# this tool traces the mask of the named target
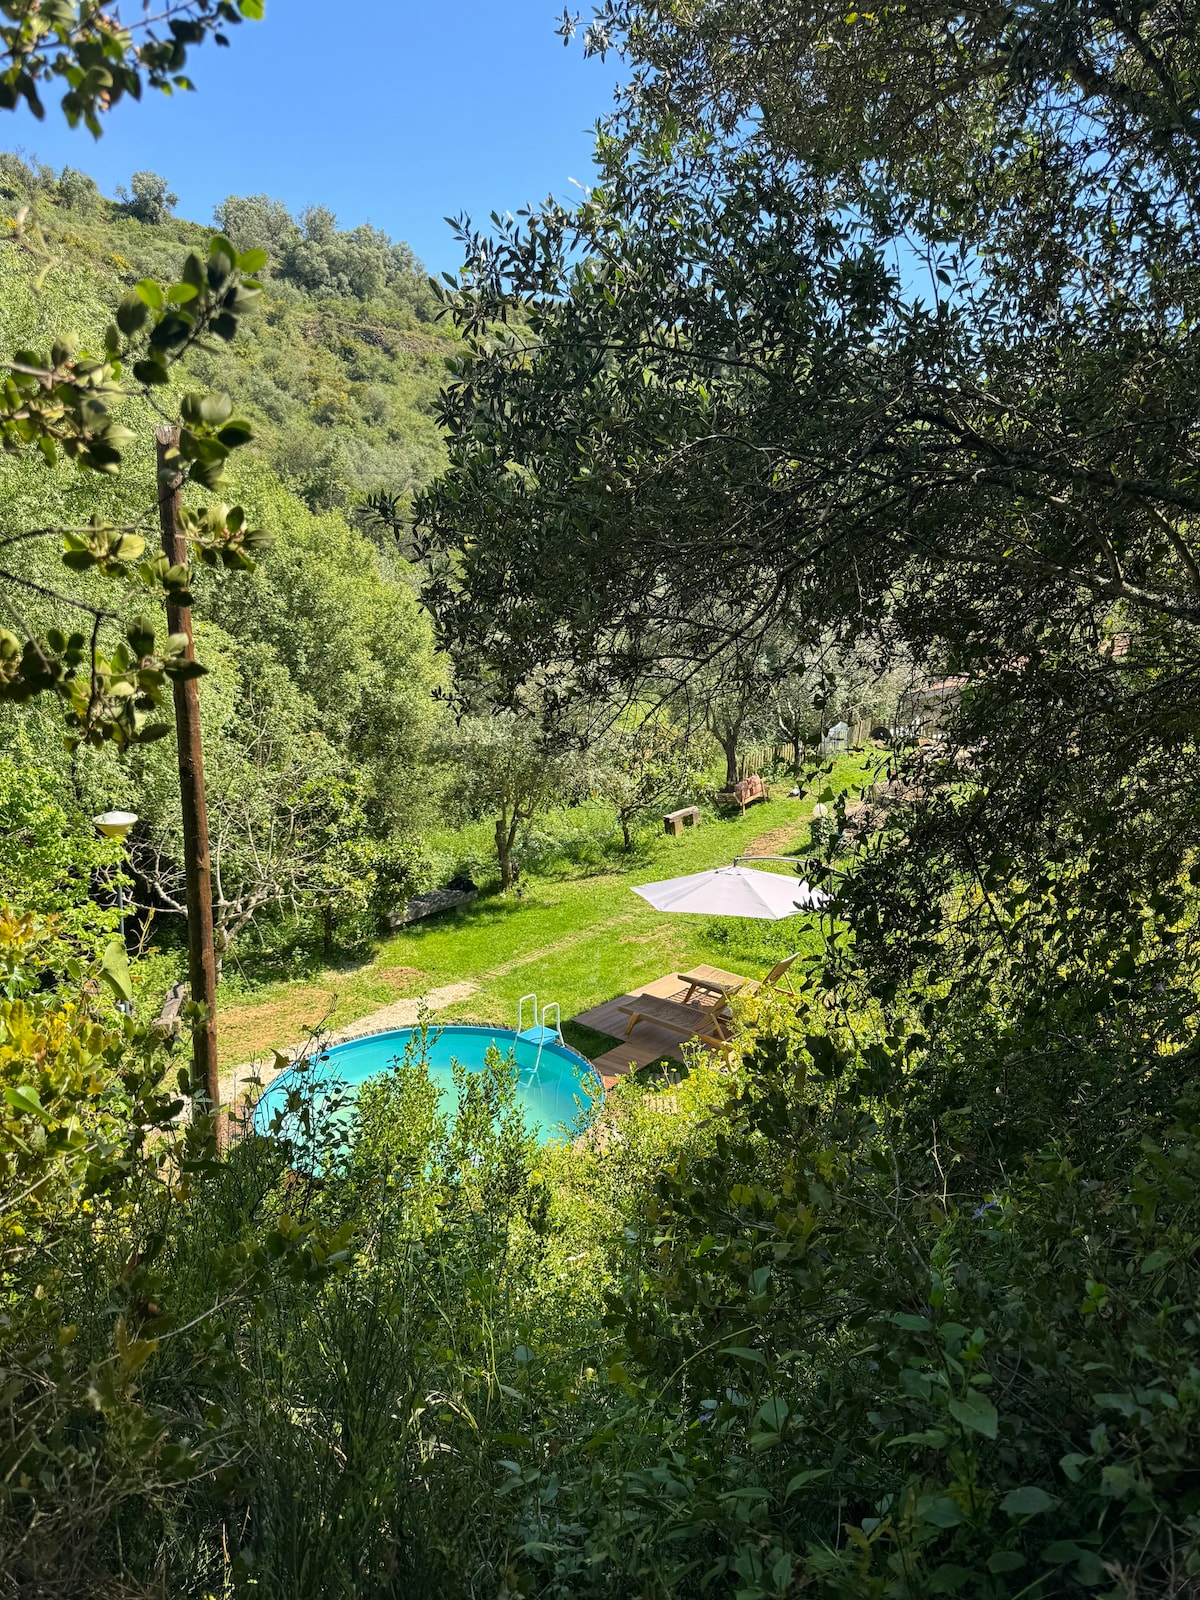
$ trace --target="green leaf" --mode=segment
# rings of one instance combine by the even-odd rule
[[[149,307],[136,291],[124,297],[117,309],[116,322],[121,332],[131,337],[141,330],[149,319],[150,314]]]
[[[212,427],[218,427],[226,423],[232,414],[233,404],[231,397],[225,392],[215,392],[203,396],[199,403],[199,413],[202,421]]]
[[[101,977],[121,1000],[128,1001],[132,1000],[132,986],[127,955],[123,941],[115,938],[106,946],[101,962]]]
[[[771,1395],[761,1405],[754,1420],[763,1429],[777,1433],[782,1429],[790,1413],[790,1406],[781,1396]]]
[[[946,1563],[936,1568],[925,1583],[924,1592],[928,1594],[946,1594],[955,1592],[976,1575],[971,1570],[959,1565]]]
[[[1140,1268],[1140,1272],[1145,1275],[1151,1274],[1173,1261],[1174,1253],[1170,1248],[1159,1248],[1153,1252],[1142,1261]]]
[[[1097,1553],[1071,1540],[1059,1540],[1043,1548],[1041,1559],[1048,1564],[1061,1565],[1071,1561],[1075,1562],[1074,1576],[1082,1585],[1090,1587],[1104,1583],[1109,1575],[1103,1562]]]
[[[163,385],[169,382],[169,376],[164,363],[152,357],[135,362],[133,369],[134,378],[140,383],[150,386]]]
[[[164,297],[161,287],[155,280],[147,278],[139,281],[135,289],[136,294],[145,305],[156,311],[162,311],[164,304]]]
[[[249,442],[253,437],[252,425],[248,422],[238,419],[234,419],[221,428],[217,436],[220,442],[228,448],[233,449],[244,445]]]
[[[759,1351],[743,1346],[732,1346],[723,1348],[721,1355],[731,1356],[742,1361],[756,1364],[765,1367],[766,1363],[765,1358]]]
[[[828,1468],[808,1469],[797,1473],[790,1479],[784,1494],[784,1500],[788,1499],[794,1491],[830,1476],[832,1469]]]
[[[241,253],[238,259],[238,266],[241,271],[252,274],[257,272],[267,264],[268,256],[265,250],[254,248]]]
[[[996,1439],[998,1426],[998,1415],[993,1404],[979,1390],[971,1389],[963,1400],[950,1400],[949,1407],[951,1415],[967,1430],[978,1433],[989,1439]]]
[[[945,1529],[957,1526],[964,1521],[964,1513],[960,1505],[948,1496],[925,1496],[918,1501],[917,1514],[919,1519],[934,1526]]]
[[[990,1572],[998,1574],[1014,1571],[1025,1565],[1025,1558],[1020,1552],[1013,1550],[1001,1550],[994,1553],[988,1558],[987,1567]]]
[[[1011,1516],[1019,1516],[1036,1515],[1049,1509],[1057,1503],[1057,1499],[1038,1486],[1024,1486],[1013,1490],[1006,1494],[1001,1502],[1001,1509]]]
[[[9,1105],[24,1115],[30,1115],[47,1124],[50,1119],[40,1101],[37,1091],[32,1086],[22,1085],[14,1087],[6,1087],[3,1092],[5,1099]]]
[[[1078,1559],[1090,1553],[1072,1539],[1055,1540],[1042,1549],[1041,1559],[1048,1564],[1060,1564]]]

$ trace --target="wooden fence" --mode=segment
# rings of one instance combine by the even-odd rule
[[[739,772],[742,777],[774,770],[793,771],[806,760],[812,760],[816,754],[816,745],[801,745],[798,763],[796,744],[788,743],[771,745],[756,745],[746,748],[739,757]],[[851,724],[850,745],[853,748],[867,742],[872,724],[871,719],[860,719]]]

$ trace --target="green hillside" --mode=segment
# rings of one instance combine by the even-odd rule
[[[380,487],[407,493],[427,483],[443,457],[432,411],[454,331],[433,320],[435,303],[422,269],[409,250],[373,228],[338,230],[331,212],[313,206],[297,223],[278,202],[230,197],[221,215],[238,247],[268,249],[265,308],[249,320],[233,349],[195,359],[190,369],[197,380],[229,391],[257,426],[256,446],[283,483],[314,508],[347,507],[364,491]],[[0,324],[7,339],[63,326],[55,317],[69,307],[79,336],[96,338],[122,294],[143,277],[171,278],[185,253],[216,232],[216,222],[189,222],[166,214],[152,221],[134,213],[156,208],[103,199],[91,180],[67,168],[61,175],[0,153],[0,227],[28,206],[23,239],[0,255]]]
[[[441,447],[432,411],[451,335],[430,319],[434,301],[410,251],[372,230],[339,231],[323,211],[282,227],[279,206],[230,200],[226,208],[240,247],[259,210],[274,229],[277,266],[266,272],[264,301],[230,343],[194,352],[172,378],[168,401],[198,389],[225,390],[254,427],[254,440],[233,459],[220,497],[244,506],[249,524],[267,531],[273,546],[250,576],[199,568],[193,584],[199,653],[209,670],[200,687],[215,853],[222,877],[227,936],[248,956],[321,904],[326,943],[373,928],[378,906],[416,881],[420,833],[438,799],[427,769],[439,719],[433,692],[447,677],[404,564],[387,541],[373,543],[352,511],[365,491],[383,485],[402,493],[424,484],[439,467]],[[6,351],[46,347],[62,331],[95,351],[121,297],[141,278],[176,279],[185,256],[217,230],[162,215],[147,221],[70,170],[59,176],[0,155],[0,216],[10,247],[0,251],[0,338]],[[0,758],[40,795],[46,787],[87,832],[86,817],[118,805],[144,819],[136,861],[138,899],[157,908],[150,936],[166,951],[149,1001],[178,973],[182,862],[174,742],[149,745],[120,760],[112,747],[67,752],[55,706],[38,700],[28,707],[0,705]],[[65,607],[60,539],[27,539],[28,530],[101,521],[136,526],[157,544],[153,406],[135,394],[119,402],[119,421],[133,433],[118,477],[85,472],[63,459],[50,468],[37,454],[0,457],[2,567],[18,577],[22,627],[77,627],[80,614]],[[72,595],[115,610],[125,621],[147,609],[144,589],[83,574],[69,580]],[[209,497],[192,489],[189,503],[201,507]]]

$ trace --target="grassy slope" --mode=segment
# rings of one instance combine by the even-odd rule
[[[527,878],[522,899],[489,895],[462,911],[405,929],[383,942],[369,963],[295,983],[280,983],[220,1012],[221,1060],[230,1065],[297,1040],[324,1018],[335,1028],[399,998],[462,981],[479,985],[467,1001],[450,1009],[459,1018],[512,1025],[519,996],[535,990],[542,1001],[559,1000],[564,1019],[669,971],[707,961],[756,976],[793,948],[811,948],[816,937],[813,918],[770,924],[741,919],[661,914],[631,893],[631,885],[723,865],[754,842],[771,854],[799,848],[806,842],[813,798],[801,800],[774,799],[751,809],[745,817],[711,822],[678,838],[654,837],[629,871],[607,870],[572,879]],[[833,784],[841,790],[862,781],[864,763],[848,757],[835,770]]]

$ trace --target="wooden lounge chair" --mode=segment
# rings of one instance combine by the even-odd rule
[[[783,983],[791,967],[798,958],[800,952],[794,952],[776,964],[761,982],[750,980],[745,986],[744,992],[752,993],[762,987],[783,989],[787,993],[795,997],[794,991],[789,983]]]
[[[631,1017],[624,1034],[627,1038],[638,1022],[648,1022],[710,1045],[723,1048],[728,1042],[725,1031],[713,1008],[703,1008],[647,995],[631,997],[629,1004],[623,1004],[617,1009]]]
[[[794,952],[777,963],[761,982],[757,980],[745,980],[739,989],[727,991],[725,997],[717,1000],[710,1008],[715,1021],[724,1028],[732,1021],[732,1012],[729,1001],[733,993],[747,995],[752,994],[764,988],[781,990],[796,999],[795,993],[790,984],[783,982],[792,965],[798,958],[799,952]]]

